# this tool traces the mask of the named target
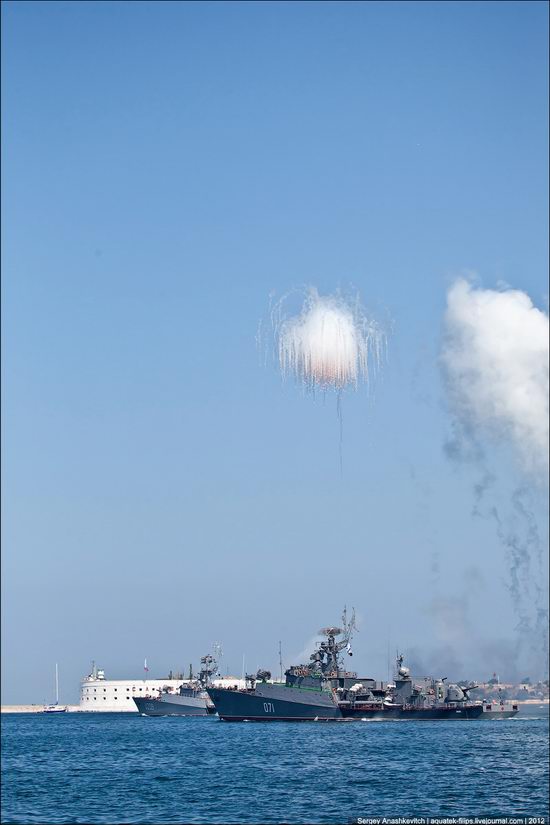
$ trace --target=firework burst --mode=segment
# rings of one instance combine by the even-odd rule
[[[305,293],[301,313],[290,317],[284,317],[283,299],[277,306],[274,321],[279,364],[284,377],[292,375],[309,390],[333,390],[340,392],[348,388],[357,389],[360,383],[368,381],[371,364],[375,366],[379,365],[383,340],[383,336],[377,324],[367,317],[358,300],[349,301],[339,294],[320,296],[315,288],[310,288]]]

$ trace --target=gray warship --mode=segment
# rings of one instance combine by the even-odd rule
[[[216,660],[211,654],[201,657],[201,667],[197,679],[192,679],[181,685],[175,693],[168,690],[160,690],[157,696],[132,697],[141,715],[152,716],[204,716],[216,713],[215,707],[209,698],[206,690],[210,683],[212,678],[218,671],[218,665]]]
[[[447,683],[447,679],[413,679],[400,654],[397,658],[395,677],[392,683],[379,682],[369,677],[359,677],[356,672],[345,670],[342,660],[342,650],[352,656],[351,639],[355,624],[354,614],[348,624],[345,611],[342,620],[343,627],[325,627],[318,633],[324,637],[306,665],[293,665],[285,671],[285,681],[273,682],[269,671],[259,670],[255,676],[247,675],[246,689],[208,687],[207,692],[221,720],[226,721],[329,721],[414,719],[419,720],[465,720],[513,717],[518,713],[518,706],[503,703],[488,705],[470,700],[469,693],[477,686],[465,687]]]

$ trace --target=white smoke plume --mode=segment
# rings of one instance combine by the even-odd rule
[[[349,301],[339,294],[320,296],[315,288],[310,288],[305,293],[301,313],[288,318],[284,316],[283,302],[279,302],[273,315],[279,362],[283,376],[292,375],[309,390],[328,389],[339,391],[349,388],[357,389],[359,383],[368,381],[370,366],[379,364],[384,338],[378,325],[367,317],[358,300]]]
[[[498,291],[476,288],[464,279],[458,279],[448,292],[442,360],[451,407],[463,439],[469,433],[475,439],[488,435],[499,440],[508,440],[513,444],[525,471],[540,478],[545,477],[548,470],[549,412],[549,320],[546,314],[534,306],[527,294],[517,290]]]
[[[516,290],[499,291],[477,288],[465,279],[458,279],[448,292],[441,360],[451,412],[454,418],[454,440],[446,446],[448,454],[455,458],[473,458],[483,475],[474,488],[474,515],[493,519],[509,565],[509,590],[517,620],[515,654],[543,656],[547,666],[547,592],[542,584],[545,580],[543,549],[531,499],[548,479],[549,420],[549,316],[535,307],[526,293]],[[512,445],[525,478],[514,492],[507,512],[500,507],[483,504],[497,478],[486,466],[485,448],[491,441]],[[526,478],[537,483],[526,483]]]

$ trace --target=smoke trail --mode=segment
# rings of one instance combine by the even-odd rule
[[[536,564],[536,569],[527,584],[531,586],[531,600],[535,613],[534,636],[540,643],[545,663],[545,672],[548,672],[548,611],[546,594],[542,583],[545,581],[544,567],[543,546],[537,523],[530,500],[530,490],[524,486],[515,490],[512,496],[512,503],[518,518],[525,524],[525,537],[523,541],[523,546],[527,554]],[[535,652],[540,652],[537,645],[533,648]]]
[[[530,557],[526,543],[522,541],[518,533],[514,530],[506,527],[500,516],[496,506],[492,506],[490,512],[496,524],[498,537],[508,552],[509,564],[510,583],[508,587],[516,613],[520,619],[517,628],[518,632],[526,634],[530,631],[530,622],[524,605],[529,591],[530,567]]]
[[[482,466],[482,477],[474,486],[474,505],[472,511],[473,516],[494,521],[498,538],[505,551],[508,568],[509,580],[506,584],[517,620],[515,629],[517,637],[514,647],[516,662],[522,653],[530,652],[535,658],[535,663],[529,662],[529,668],[542,667],[545,674],[548,670],[548,620],[547,595],[543,585],[545,577],[543,545],[531,500],[531,491],[524,485],[515,489],[510,496],[511,511],[505,513],[493,503],[485,503],[486,494],[497,482],[496,476]]]
[[[546,481],[548,469],[548,316],[534,306],[526,294],[516,290],[498,291],[475,288],[464,279],[460,279],[449,289],[441,361],[453,423],[453,438],[444,448],[452,460],[466,460],[481,468],[482,477],[474,487],[473,515],[493,518],[509,564],[509,591],[518,621],[516,628],[518,635],[517,649],[527,646],[547,658],[547,615],[542,545],[533,509],[529,505],[529,488],[524,484],[511,495],[512,513],[505,518],[494,505],[484,512],[482,504],[487,492],[496,483],[496,476],[486,468],[485,445],[499,442],[512,445],[523,473],[535,482],[535,488]],[[534,608],[536,616],[533,628],[530,613]]]
[[[538,677],[546,674],[544,655],[533,632],[528,616],[523,611],[521,617],[517,617],[516,639],[488,638],[484,626],[474,619],[475,604],[482,596],[485,610],[488,603],[488,596],[485,592],[486,578],[478,566],[467,567],[460,577],[455,577],[455,592],[451,594],[442,592],[437,588],[424,606],[424,613],[430,617],[430,625],[435,635],[435,642],[430,646],[423,644],[421,650],[415,646],[405,647],[407,663],[417,675],[448,675],[451,679],[474,678],[486,678],[490,672],[496,671],[509,680],[515,681],[528,672]]]

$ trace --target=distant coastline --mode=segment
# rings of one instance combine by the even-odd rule
[[[25,705],[21,704],[22,705],[2,705],[0,709],[0,713],[44,713],[44,704],[29,704]],[[64,705],[67,709],[68,712],[81,712],[81,709],[79,705]]]

